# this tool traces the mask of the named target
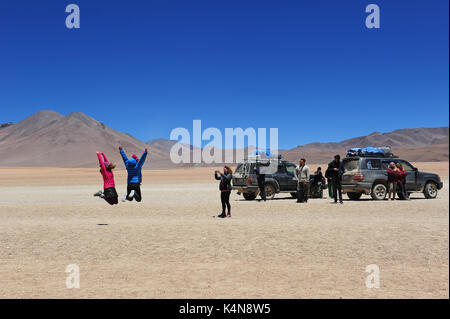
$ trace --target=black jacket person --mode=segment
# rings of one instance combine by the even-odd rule
[[[223,218],[227,217],[231,217],[231,206],[229,201],[232,188],[231,184],[232,176],[232,170],[229,166],[225,166],[224,169],[223,173],[219,172],[220,171],[215,171],[215,178],[216,180],[220,180],[219,189],[221,193],[221,194],[222,213],[217,217]],[[226,207],[228,211],[228,213],[226,216],[225,211]]]
[[[265,175],[264,168],[270,165],[270,162],[264,163],[257,161],[255,165],[254,170],[257,176],[258,188],[259,186],[261,200],[266,201],[265,184]]]
[[[328,164],[328,168],[326,174],[328,178],[330,178],[333,184],[333,188],[334,202],[337,203],[337,198],[339,194],[339,200],[341,204],[343,203],[342,196],[342,187],[341,182],[344,171],[343,165],[341,161],[340,160],[340,156],[336,155],[333,161]]]

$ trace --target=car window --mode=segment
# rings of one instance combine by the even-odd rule
[[[363,167],[361,168],[372,170],[378,170],[382,168],[382,163],[380,159],[366,159],[363,163]]]
[[[357,170],[359,165],[359,160],[357,159],[351,159],[353,160],[348,160],[344,161],[343,166],[344,170],[346,171],[350,171]]]
[[[402,161],[399,161],[402,165],[405,170],[408,171],[412,171],[414,170],[412,165],[409,163],[405,161],[401,160]]]
[[[278,174],[285,174],[286,172],[286,167],[283,165],[278,165],[277,175]]]
[[[288,165],[290,166],[286,166],[286,169],[289,175],[295,175],[295,171],[296,167],[294,166]]]

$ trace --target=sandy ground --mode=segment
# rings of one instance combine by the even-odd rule
[[[296,204],[289,196],[278,195],[276,200],[263,203],[245,201],[233,192],[231,199],[233,217],[229,219],[215,218],[220,208],[218,187],[211,174],[211,169],[144,171],[143,203],[122,203],[113,208],[91,195],[102,187],[97,169],[60,169],[0,168],[0,298],[268,298],[449,298],[449,205],[448,162],[442,163],[415,163],[421,170],[439,173],[446,183],[436,200],[425,200],[422,194],[416,194],[410,202],[375,202],[366,197],[357,202],[345,201],[344,205],[331,205],[329,199],[312,199],[306,204]],[[80,289],[67,289],[65,269],[71,263],[80,267]],[[366,266],[377,264],[380,270],[380,288],[366,289]],[[118,191],[122,196],[125,188],[123,171],[117,171]]]

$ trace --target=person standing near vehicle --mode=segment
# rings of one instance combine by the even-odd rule
[[[329,198],[334,198],[333,191],[333,184],[331,176],[331,170],[329,166],[325,172],[325,177],[327,181],[328,191]]]
[[[313,186],[312,184],[311,189],[315,190],[313,192],[317,193],[320,192],[320,189],[325,181],[325,180],[322,174],[322,170],[321,167],[318,167],[316,171],[314,173]]]
[[[232,169],[228,166],[224,166],[224,168],[223,173],[220,172],[216,170],[215,173],[215,178],[216,180],[220,180],[219,189],[221,193],[221,194],[222,213],[217,216],[220,218],[231,217],[231,206],[229,201],[232,187],[231,185],[232,175]],[[228,212],[226,216],[225,211],[226,207]]]
[[[399,178],[398,169],[395,164],[394,162],[390,162],[387,170],[388,182],[388,199],[390,202],[391,198],[391,194],[392,196],[392,200],[396,200],[395,195],[396,197],[397,181]]]
[[[264,163],[257,161],[255,165],[254,170],[257,176],[257,181],[261,199],[259,201],[263,200],[264,202],[266,201],[265,184],[265,168],[270,165],[270,162]]]
[[[408,193],[406,189],[406,181],[407,171],[405,170],[400,162],[398,162],[396,163],[397,171],[397,186],[400,187],[400,191],[403,196],[403,199],[408,200],[410,200]]]
[[[307,202],[309,194],[309,189],[310,171],[308,166],[306,166],[306,159],[302,158],[299,162],[299,166],[296,167],[297,191],[297,203],[300,203]]]
[[[339,194],[339,201],[342,205],[343,204],[342,195],[342,188],[341,181],[344,170],[342,162],[340,160],[340,155],[335,155],[334,159],[333,161],[329,163],[328,167],[327,172],[329,171],[329,175],[333,185],[334,204],[335,203],[337,203],[338,196]]]

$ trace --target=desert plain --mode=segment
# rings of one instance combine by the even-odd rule
[[[213,178],[213,168],[199,168],[143,171],[142,203],[128,202],[113,206],[92,195],[103,187],[98,169],[80,168],[0,168],[0,298],[449,298],[449,162],[415,163],[420,170],[438,173],[445,182],[436,199],[428,200],[421,194],[414,194],[411,201],[373,201],[366,195],[359,201],[345,200],[343,205],[333,205],[328,198],[312,199],[306,204],[296,204],[289,194],[278,194],[275,200],[266,202],[246,201],[234,192],[231,196],[232,218],[223,219],[215,218],[220,212],[219,186]],[[80,288],[67,289],[66,284],[66,266],[76,263],[80,270]],[[378,265],[380,272],[380,288],[366,288],[367,265]],[[116,169],[116,182],[119,196],[123,196],[126,188],[126,171]]]

